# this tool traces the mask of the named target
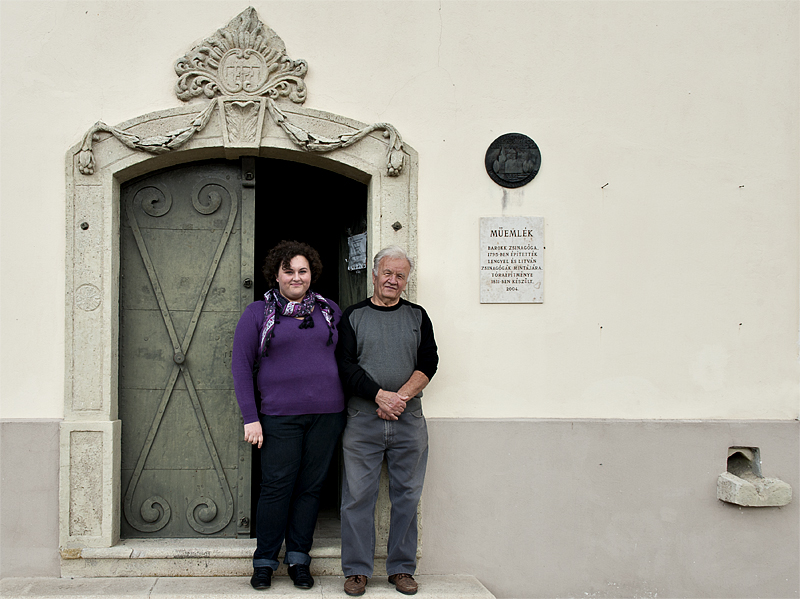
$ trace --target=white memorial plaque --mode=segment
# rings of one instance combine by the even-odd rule
[[[480,221],[480,303],[543,303],[544,265],[543,261],[544,221],[543,217],[482,217]]]

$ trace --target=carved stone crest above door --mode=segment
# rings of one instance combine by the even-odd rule
[[[175,70],[178,77],[175,87],[176,96],[185,103],[202,95],[211,101],[186,126],[163,134],[144,138],[128,131],[97,122],[84,136],[78,160],[79,171],[85,175],[93,174],[96,167],[93,146],[100,132],[107,132],[131,149],[157,154],[169,152],[180,147],[205,128],[217,107],[226,148],[259,148],[266,113],[280,127],[297,147],[308,152],[327,152],[355,144],[371,133],[381,130],[388,141],[386,168],[388,176],[400,176],[405,161],[402,137],[389,123],[375,123],[352,133],[329,137],[309,131],[291,121],[287,113],[278,105],[281,100],[303,105],[308,91],[304,79],[309,65],[303,60],[290,59],[280,37],[260,20],[254,8],[250,7],[176,61]]]

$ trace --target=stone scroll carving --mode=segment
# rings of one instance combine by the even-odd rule
[[[81,173],[88,175],[94,174],[95,162],[92,147],[100,132],[109,133],[129,148],[156,154],[172,151],[183,145],[208,124],[214,109],[218,108],[226,143],[240,147],[258,147],[263,122],[266,114],[283,130],[292,142],[304,151],[326,152],[352,145],[373,132],[382,131],[384,138],[388,139],[387,174],[396,177],[402,172],[405,154],[402,139],[398,131],[389,123],[376,123],[350,134],[344,134],[334,138],[325,137],[306,130],[294,123],[278,105],[278,101],[288,100],[296,104],[305,103],[307,90],[304,78],[309,67],[304,60],[293,60],[287,55],[284,43],[276,33],[260,21],[255,9],[250,7],[176,61],[175,70],[178,77],[175,87],[176,96],[184,102],[203,96],[212,101],[186,126],[163,135],[144,137],[98,122],[85,134],[78,158],[78,166]]]

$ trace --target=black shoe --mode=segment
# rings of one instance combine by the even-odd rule
[[[307,565],[298,564],[293,566],[289,566],[288,571],[290,577],[296,587],[303,589],[311,589],[314,584],[314,580],[310,573],[309,566]]]
[[[252,587],[257,590],[264,590],[270,588],[271,584],[271,579],[273,572],[273,568],[264,566],[266,567],[255,567],[253,575],[250,582]]]

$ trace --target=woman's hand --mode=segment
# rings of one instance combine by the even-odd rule
[[[263,434],[261,425],[259,421],[255,421],[244,425],[244,440],[252,445],[256,445],[261,449],[263,442]]]

